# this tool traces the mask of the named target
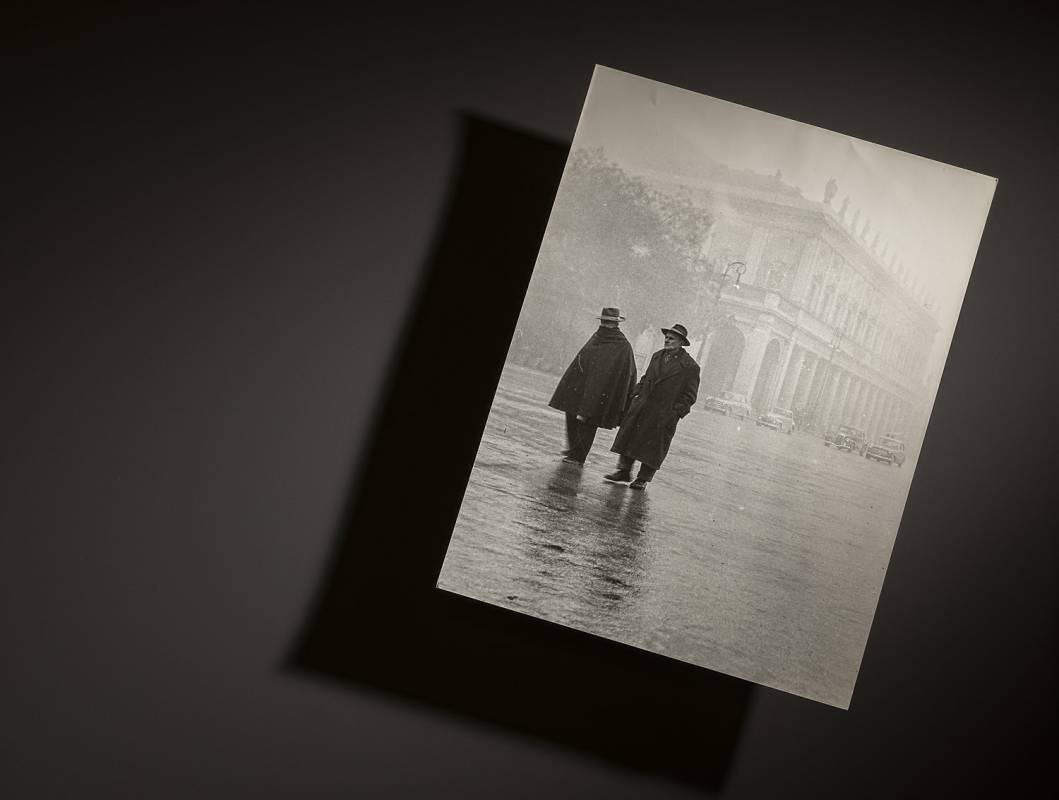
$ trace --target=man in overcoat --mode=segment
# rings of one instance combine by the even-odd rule
[[[653,354],[646,370],[635,390],[611,450],[619,454],[618,470],[605,476],[607,481],[626,482],[631,480],[633,467],[636,461],[642,462],[636,478],[630,485],[631,489],[644,490],[666,457],[679,420],[687,415],[696,400],[700,377],[700,367],[684,349],[690,344],[685,326],[677,324],[670,329],[661,329],[665,339],[664,348]]]
[[[564,453],[564,462],[583,464],[593,443],[598,428],[613,429],[620,424],[636,381],[636,367],[632,347],[618,326],[624,319],[617,308],[602,309],[599,327],[578,353],[562,377],[548,405],[566,413],[568,448]]]

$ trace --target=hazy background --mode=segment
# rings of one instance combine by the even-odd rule
[[[943,327],[936,348],[943,356],[956,320],[995,184],[991,177],[879,145],[716,98],[603,70],[591,90],[575,144],[579,147],[603,147],[609,157],[635,173],[638,168],[685,175],[706,174],[714,161],[736,170],[748,169],[766,176],[781,173],[784,182],[800,189],[806,199],[822,202],[827,181],[834,177],[838,189],[830,204],[836,212],[848,201],[847,225],[856,213],[860,225],[870,222],[869,243],[878,234],[880,255],[885,244],[900,268],[900,281],[918,297],[928,290],[935,299],[933,313]]]
[[[1023,796],[1055,784],[1056,567],[1051,503],[1054,259],[1051,224],[1055,115],[1046,75],[1051,34],[1038,20],[857,15],[855,8],[815,16],[802,5],[748,13],[702,3],[666,7],[475,4],[421,9],[362,6],[340,14],[204,4],[165,14],[116,3],[98,9],[22,8],[5,24],[4,73],[13,86],[5,113],[2,327],[5,360],[3,478],[3,758],[0,792],[9,797],[645,797],[701,797],[689,788],[618,769],[562,748],[381,695],[369,687],[316,681],[279,668],[324,572],[394,348],[444,207],[457,139],[456,112],[469,110],[558,139],[571,139],[595,62],[999,177],[1000,181],[849,712],[759,689],[722,797]]]

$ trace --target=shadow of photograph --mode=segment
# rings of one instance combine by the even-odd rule
[[[364,687],[520,734],[530,734],[631,770],[671,778],[708,791],[719,791],[732,762],[753,690],[750,683],[565,626],[435,589],[567,156],[569,146],[472,115],[463,115],[450,197],[373,424],[374,434],[363,456],[322,586],[283,668]],[[601,608],[618,609],[633,601],[642,568],[650,500],[623,487],[603,487],[592,512],[615,520],[608,537],[591,541],[593,569],[578,578],[577,588]],[[524,555],[545,578],[562,582],[563,552],[586,542],[559,541],[542,506],[539,529],[521,543]],[[580,475],[559,463],[539,480],[540,496],[557,507],[582,493]]]

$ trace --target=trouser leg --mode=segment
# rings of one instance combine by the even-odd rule
[[[605,480],[616,482],[626,482],[631,480],[631,470],[634,463],[633,459],[620,454],[616,471],[604,476]]]
[[[577,453],[574,457],[583,462],[586,459],[593,444],[597,429],[594,425],[584,422],[578,422],[579,430],[579,436]]]
[[[577,420],[574,414],[566,414],[569,447],[567,456],[580,462],[584,462],[593,444],[597,428],[590,423]]]
[[[648,482],[652,479],[657,470],[657,469],[641,462],[641,464],[637,476],[637,480]]]
[[[564,455],[570,456],[574,449],[577,441],[577,432],[576,428],[577,422],[575,414],[565,413],[567,444],[567,448]]]

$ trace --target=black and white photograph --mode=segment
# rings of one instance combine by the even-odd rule
[[[1030,8],[731,3],[363,3],[316,7],[221,3],[15,3],[4,14],[5,122],[3,485],[3,753],[0,798],[575,800],[896,800],[1054,797],[1059,789],[1059,538],[1055,534],[1056,225],[1057,147],[1054,27]]]
[[[441,589],[844,709],[849,708],[878,600],[995,187],[994,178],[609,68],[596,66],[438,582]]]

